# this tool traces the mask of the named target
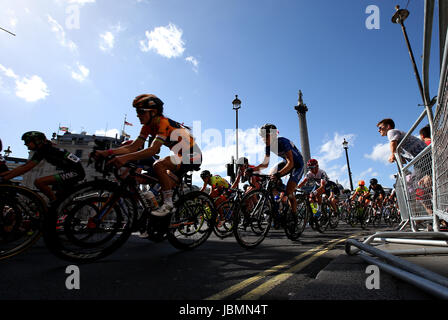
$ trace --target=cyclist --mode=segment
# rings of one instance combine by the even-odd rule
[[[370,181],[370,185],[368,189],[369,190],[369,194],[373,189],[374,194],[372,199],[374,203],[376,203],[380,210],[382,207],[382,205],[385,198],[385,192],[383,188],[379,183],[378,185],[378,181],[376,178],[372,178]]]
[[[211,186],[210,196],[215,202],[216,207],[220,205],[224,201],[226,200],[225,193],[229,190],[230,186],[229,182],[225,179],[218,175],[212,175],[209,170],[205,170],[201,172],[200,176],[204,182],[203,188],[199,191],[204,192],[208,184]]]
[[[36,179],[34,183],[37,188],[48,197],[50,201],[55,201],[56,197],[51,187],[58,184],[63,185],[70,185],[78,182],[84,179],[85,175],[84,169],[79,158],[66,150],[57,148],[46,137],[44,133],[36,131],[30,131],[23,134],[22,139],[30,151],[35,151],[30,160],[24,164],[10,171],[2,173],[0,175],[6,181],[18,176],[22,175],[32,169],[43,160],[63,170],[57,174]]]
[[[304,164],[302,155],[293,142],[286,138],[278,136],[277,126],[267,123],[261,127],[259,133],[266,145],[264,161],[252,170],[257,171],[267,168],[270,160],[270,153],[272,152],[285,160],[276,165],[270,172],[271,180],[280,180],[281,177],[290,174],[285,191],[287,196],[293,213],[297,213],[297,201],[295,197],[294,192],[303,174]]]
[[[353,194],[350,199],[353,201],[357,195],[358,197],[359,195],[358,200],[362,205],[363,207],[367,205],[369,202],[369,197],[370,193],[368,188],[365,185],[365,181],[363,180],[359,180],[358,182],[358,186]]]
[[[170,173],[174,173],[179,176],[186,172],[193,170],[199,170],[202,160],[202,154],[189,130],[189,128],[164,116],[163,111],[163,107],[164,103],[156,96],[152,94],[143,94],[136,97],[133,102],[133,106],[136,110],[140,123],[143,125],[138,138],[131,144],[119,148],[95,152],[100,156],[117,156],[110,162],[119,168],[128,162],[133,161],[148,159],[159,153],[163,145],[169,148],[174,154],[159,160],[154,164],[154,171],[160,182],[164,200],[164,204],[159,208],[151,212],[152,215],[163,217],[170,213],[173,207],[172,197],[174,188],[177,184]],[[144,144],[149,135],[153,140],[149,148],[138,151]]]
[[[337,207],[337,196],[340,192],[338,186],[334,182],[330,180],[327,174],[324,170],[320,169],[317,159],[310,159],[307,163],[308,172],[304,178],[297,187],[299,189],[309,182],[313,183],[314,186],[310,195],[310,203],[317,203],[319,207],[322,202],[322,194],[325,193],[328,197],[330,204],[336,213],[338,212]],[[317,217],[320,213],[318,208]]]
[[[255,166],[249,164],[249,160],[245,157],[241,157],[236,161],[237,171],[237,176],[234,183],[232,184],[231,189],[236,189],[240,181],[243,183],[247,181],[249,185],[245,191],[247,193],[253,190],[259,189],[261,186],[260,182],[260,178],[249,174],[252,173]]]

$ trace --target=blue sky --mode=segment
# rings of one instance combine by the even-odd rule
[[[0,134],[4,146],[11,146],[12,156],[27,157],[28,153],[20,138],[23,132],[39,129],[49,136],[61,126],[69,126],[71,131],[103,134],[106,129],[113,135],[122,128],[125,115],[134,126],[127,126],[126,131],[135,139],[141,127],[130,102],[140,93],[154,93],[164,101],[167,116],[191,126],[195,123],[204,153],[204,168],[224,176],[226,163],[234,153],[235,112],[231,103],[237,93],[243,103],[239,112],[240,142],[240,155],[247,154],[255,164],[260,160],[249,153],[262,150],[254,144],[254,130],[267,122],[276,124],[281,135],[293,140],[300,148],[299,123],[295,108],[300,90],[309,109],[307,116],[311,156],[318,159],[331,178],[349,187],[345,155],[342,145],[344,137],[349,141],[349,154],[354,183],[375,177],[386,187],[392,187],[396,165],[385,163],[389,152],[386,139],[377,133],[376,122],[387,117],[394,118],[398,128],[407,131],[422,111],[420,96],[400,26],[390,22],[396,4],[406,7],[407,0],[386,1],[221,0],[3,0],[0,16],[0,26],[16,33],[15,37],[0,31],[0,104],[2,111]],[[411,13],[405,24],[420,71],[423,34],[423,1],[410,0],[408,6]],[[439,60],[437,27],[434,27],[430,82],[431,97],[437,94]],[[379,8],[379,29],[368,29],[365,22],[371,14],[365,11],[370,4]],[[222,140],[210,139],[220,135]]]

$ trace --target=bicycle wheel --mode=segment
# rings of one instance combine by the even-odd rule
[[[335,211],[330,207],[330,214],[329,221],[329,225],[331,229],[336,229],[339,223],[340,218],[339,216],[339,212]]]
[[[220,204],[216,209],[217,213],[217,221],[213,230],[216,236],[222,239],[231,236],[233,233],[233,213],[235,210],[236,204],[232,202],[227,201]]]
[[[4,185],[0,185],[0,260],[8,258],[19,254],[30,248],[33,244],[37,242],[41,235],[42,223],[44,217],[47,213],[47,208],[43,199],[37,194],[31,190],[20,186]]]
[[[297,207],[297,211],[294,215],[290,209],[286,213],[285,233],[287,237],[291,240],[296,240],[300,237],[304,230],[308,221],[307,220],[308,215],[307,212],[307,204],[304,202],[298,203]]]
[[[216,221],[216,210],[214,206],[213,201],[207,194],[199,191],[192,191],[180,197],[178,201],[175,204],[175,212],[171,214],[171,219],[169,224],[167,237],[169,242],[177,249],[186,250],[193,249],[199,246],[205,242],[213,231]]]
[[[330,216],[331,212],[330,211],[329,205],[326,203],[322,203],[320,210],[321,212],[320,216],[315,218],[316,223],[315,223],[317,231],[320,233],[324,233],[328,227],[329,226]]]
[[[133,224],[137,216],[137,206],[130,193],[123,191],[118,185],[109,181],[101,180],[78,186],[73,193],[53,206],[50,211],[49,218],[45,220],[44,237],[45,242],[50,251],[58,257],[65,260],[75,262],[91,262],[108,256],[124,244],[131,234]],[[100,219],[98,214],[104,214],[104,217]]]
[[[241,201],[238,211],[234,212],[234,235],[238,243],[245,248],[253,248],[259,245],[265,238],[270,228],[272,221],[271,213],[273,208],[273,203],[266,190],[253,190],[244,196]]]

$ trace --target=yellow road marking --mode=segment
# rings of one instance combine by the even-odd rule
[[[251,284],[268,276],[269,275],[287,267],[295,263],[299,260],[312,254],[315,253],[311,258],[316,257],[303,267],[302,268],[310,263],[318,257],[332,248],[337,244],[348,239],[357,235],[352,236],[347,238],[333,240],[325,244],[320,245],[305,252],[285,262],[275,266],[260,273],[239,283],[232,286],[224,290],[205,299],[206,300],[221,300],[226,298],[234,294],[243,289]],[[326,249],[319,251],[322,248],[326,246],[326,245],[330,246]],[[301,269],[298,269],[290,272],[294,272]],[[288,269],[288,271],[295,267]],[[320,255],[319,252],[323,252]]]
[[[349,238],[344,238],[332,243],[326,248],[316,253],[309,258],[293,266],[287,270],[269,280],[242,296],[239,300],[256,300],[278,285],[285,281],[296,273],[310,264],[322,255],[333,249],[338,243],[342,242],[347,240]]]

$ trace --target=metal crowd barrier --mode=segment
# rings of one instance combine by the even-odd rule
[[[396,159],[398,170],[395,188],[402,221],[398,229],[403,230],[409,224],[412,231],[375,233],[362,243],[352,239],[346,242],[346,254],[351,255],[356,253],[370,264],[376,264],[381,269],[426,291],[443,299],[448,299],[448,279],[395,256],[400,255],[448,255],[448,232],[440,232],[439,228],[441,220],[448,222],[448,31],[448,0],[439,0],[439,24],[441,64],[437,101],[429,98],[429,84],[428,77],[433,18],[435,0],[425,0],[423,58],[423,83],[420,79],[403,22],[407,17],[409,13],[406,9],[397,10],[391,21],[401,25],[413,65],[425,109],[397,147]],[[404,144],[423,120],[427,120],[431,130],[431,144],[422,151],[408,163],[404,163],[399,155]],[[374,241],[385,243],[406,244],[421,246],[410,249],[390,251],[386,252],[370,245]],[[424,228],[424,222],[432,222],[433,231],[429,232]],[[351,250],[352,246],[358,247],[355,251]],[[373,256],[380,258],[374,260]],[[433,108],[436,104],[435,113]]]

